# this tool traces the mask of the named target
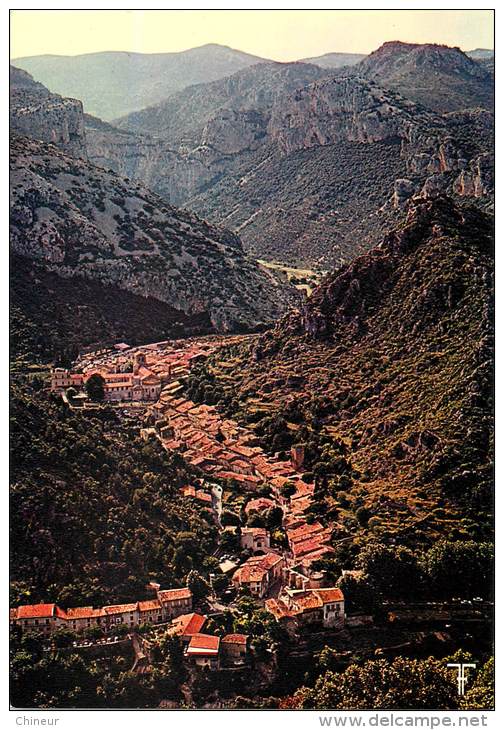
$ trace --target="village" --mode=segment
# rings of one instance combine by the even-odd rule
[[[258,446],[255,435],[232,420],[222,416],[214,406],[195,403],[183,396],[183,379],[189,374],[195,363],[204,361],[217,347],[243,341],[243,337],[234,336],[152,344],[144,347],[130,348],[124,343],[117,344],[114,349],[80,356],[73,371],[56,369],[52,370],[51,389],[64,395],[70,387],[79,388],[94,374],[102,375],[105,385],[105,400],[127,402],[137,400],[151,402],[143,413],[144,426],[139,433],[144,439],[157,438],[166,450],[179,452],[187,462],[203,471],[212,485],[207,489],[201,484],[188,485],[182,489],[183,496],[200,500],[215,512],[215,518],[221,529],[222,488],[216,487],[215,481],[249,493],[251,498],[246,505],[246,513],[261,513],[274,507],[280,508],[289,547],[280,551],[272,549],[269,531],[264,528],[245,527],[241,530],[240,547],[251,552],[251,557],[238,567],[231,579],[236,586],[247,588],[257,599],[267,599],[265,607],[280,619],[300,615],[302,603],[295,601],[297,591],[326,588],[324,575],[311,567],[322,557],[335,551],[330,544],[332,529],[316,521],[307,521],[306,515],[315,487],[314,483],[306,480],[303,473],[304,455],[302,447],[293,447],[289,461],[269,456]],[[345,615],[341,604],[331,620],[334,626],[342,623]],[[254,499],[261,487],[269,487],[269,496]],[[268,595],[273,584],[277,587],[275,596]],[[338,605],[344,602],[339,592]]]
[[[166,342],[134,348],[121,343],[112,348],[80,356],[72,370],[54,368],[51,374],[51,390],[61,395],[72,409],[92,407],[84,385],[94,375],[100,375],[104,384],[104,401],[117,405],[141,405],[141,436],[145,441],[156,437],[166,450],[179,452],[188,464],[198,468],[205,476],[181,488],[181,498],[198,500],[209,513],[223,535],[235,539],[234,555],[221,555],[220,572],[227,577],[235,591],[249,595],[291,633],[303,625],[312,624],[334,631],[342,629],[345,622],[344,596],[339,588],[328,584],[324,573],[311,567],[320,557],[334,552],[329,543],[333,531],[317,521],[307,521],[305,513],[310,504],[315,485],[303,477],[303,448],[292,448],[289,461],[267,455],[257,444],[253,433],[221,415],[215,407],[196,403],[184,397],[183,381],[197,362],[203,361],[219,346],[240,341],[241,337],[209,338],[176,342]],[[78,632],[95,625],[110,633],[121,624],[133,630],[143,624],[159,625],[175,619],[187,623],[182,632],[184,638],[190,637],[186,652],[213,666],[219,653],[213,637],[203,638],[201,620],[189,619],[193,606],[192,593],[186,588],[160,591],[158,586],[156,599],[118,606],[62,608],[50,603],[11,609],[11,622],[25,630],[35,628],[47,635],[62,627]],[[281,525],[287,537],[287,545],[273,544],[271,531],[263,527],[222,525],[223,501],[236,490],[246,496],[245,515],[260,515],[273,508],[281,510]],[[267,484],[269,496],[261,496]],[[190,633],[198,622],[198,630]]]
[[[239,598],[248,596],[258,610],[264,610],[300,647],[308,635],[321,644],[348,643],[349,630],[365,632],[374,630],[372,616],[345,615],[345,597],[340,587],[320,567],[320,559],[334,555],[334,538],[346,540],[343,527],[335,523],[325,525],[308,512],[316,491],[311,475],[304,470],[304,447],[295,445],[288,453],[269,455],[262,449],[254,433],[221,413],[215,406],[191,401],[186,395],[185,381],[196,364],[203,362],[219,347],[243,341],[245,336],[223,337],[219,336],[158,343],[131,348],[125,343],[79,356],[72,369],[53,368],[50,388],[73,410],[101,407],[88,395],[86,384],[92,376],[99,375],[103,382],[103,400],[108,406],[133,412],[142,440],[156,439],[168,453],[177,453],[200,475],[179,488],[180,498],[195,501],[220,531],[219,547],[213,556],[219,566],[209,575],[210,593],[205,600],[196,599],[188,587],[161,588],[156,582],[145,587],[155,594],[152,598],[119,605],[64,608],[52,602],[11,608],[10,622],[22,631],[40,631],[48,641],[65,629],[82,638],[73,642],[75,647],[108,646],[124,639],[125,632],[135,652],[137,672],[146,670],[150,649],[161,633],[181,639],[187,665],[215,670],[244,666],[254,659],[251,638],[247,633],[216,631],[213,617],[224,614],[240,616]],[[425,620],[438,628],[456,617],[455,609],[430,604],[412,613],[402,608],[393,615],[395,621],[411,623]],[[230,513],[241,515],[236,525],[226,518]],[[267,517],[276,511],[275,527],[269,524]],[[89,639],[95,629],[97,636]]]

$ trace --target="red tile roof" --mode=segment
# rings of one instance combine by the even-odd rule
[[[240,634],[227,634],[222,639],[222,643],[235,644],[243,645],[247,643],[248,639],[248,635]]]
[[[301,613],[305,611],[314,609],[322,607],[322,601],[315,593],[311,593],[293,597],[294,609],[296,613]]]
[[[68,608],[66,611],[65,617],[71,620],[76,619],[97,617],[98,616],[103,615],[102,609],[95,609],[91,606],[92,607],[84,607]]]
[[[326,588],[324,589],[316,589],[317,596],[318,594],[324,604],[341,601],[345,600],[342,591],[338,588]]]
[[[187,649],[187,653],[193,655],[217,655],[219,650],[220,638],[218,637],[198,633],[192,636]]]
[[[281,618],[293,618],[293,613],[288,608],[285,604],[277,599],[269,599],[265,601],[265,607],[277,620]]]
[[[103,611],[104,611],[106,615],[112,615],[136,611],[138,604],[136,603],[130,603],[128,604],[120,604],[107,606],[103,607]]]
[[[176,589],[171,589],[160,591],[158,595],[160,600],[164,603],[175,600],[188,599],[192,597],[192,594],[189,588],[178,588]]]
[[[283,560],[283,556],[277,554],[272,552],[265,555],[259,556],[253,556],[246,561],[245,565],[256,565],[262,568],[262,569],[269,570]]]
[[[233,576],[233,582],[243,583],[256,582],[261,582],[267,574],[267,571],[258,565],[248,565],[246,563],[236,571]]]
[[[195,613],[180,615],[172,621],[172,626],[169,630],[170,634],[182,636],[192,636],[200,633],[206,621],[206,616]]]
[[[311,524],[306,523],[296,528],[288,530],[287,534],[289,542],[293,542],[305,539],[310,535],[315,534],[320,532],[324,529],[321,523],[317,522]]]
[[[42,604],[26,605],[18,607],[17,612],[17,619],[38,618],[49,618],[54,616],[55,608],[54,602],[49,604]]]
[[[142,612],[156,610],[160,610],[161,606],[160,602],[156,599],[151,599],[153,600],[140,601],[138,604],[139,611]]]
[[[261,497],[261,498],[254,499],[248,502],[245,508],[245,512],[248,514],[249,512],[254,510],[256,511],[260,511],[271,508],[275,505],[274,501],[270,499]]]

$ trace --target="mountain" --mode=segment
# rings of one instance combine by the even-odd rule
[[[126,176],[140,180],[175,205],[183,205],[196,195],[211,187],[232,165],[236,155],[256,149],[264,143],[270,111],[275,100],[302,85],[325,75],[317,66],[294,63],[290,64],[259,64],[216,82],[195,85],[175,94],[163,103],[132,114],[116,122],[116,128],[87,114],[85,119],[88,155],[91,161]]]
[[[445,192],[479,200],[484,205],[491,205],[492,183],[492,137],[493,119],[490,113],[481,111],[444,117],[372,82],[352,77],[322,79],[299,89],[273,107],[263,147],[254,152],[236,157],[227,174],[219,177],[211,187],[188,201],[187,205],[209,219],[222,223],[239,232],[247,249],[257,255],[326,268],[336,265],[373,246],[408,199],[416,192]]]
[[[11,138],[11,249],[13,253],[31,260],[60,277],[84,279],[157,301],[161,309],[167,306],[188,315],[207,316],[216,330],[247,329],[275,319],[292,302],[291,291],[244,255],[239,237],[229,231],[209,224],[192,213],[174,209],[142,185],[127,180],[83,160],[71,158],[51,145],[13,134]]]
[[[328,53],[320,56],[302,59],[302,62],[318,65],[323,68],[334,69],[353,65],[365,58],[365,54],[353,53],[340,53],[336,52],[334,53]]]
[[[468,56],[473,59],[481,65],[493,78],[495,69],[494,56],[494,51],[489,49],[483,49],[479,48],[467,52]]]
[[[11,65],[10,70],[10,108],[9,123],[10,129],[56,145],[66,153],[78,157],[87,157],[82,102],[76,99],[64,98],[51,92],[41,84],[35,81],[31,75]]]
[[[114,121],[115,126],[131,131],[151,134],[164,139],[173,145],[211,145],[215,143],[219,151],[233,153],[236,149],[236,141],[242,149],[246,144],[235,139],[233,145],[217,134],[219,119],[225,120],[224,114],[232,111],[250,113],[250,119],[244,114],[242,119],[233,120],[232,114],[228,119],[253,128],[254,132],[265,132],[272,106],[285,95],[328,74],[316,65],[296,62],[292,63],[262,63],[240,71],[224,79],[210,83],[198,84],[180,91],[161,103]],[[250,134],[245,134],[245,143],[249,142]]]
[[[439,112],[449,112],[474,107],[481,107],[490,111],[493,107],[493,81],[488,71],[458,48],[434,44],[415,44],[392,41],[384,44],[352,68],[351,72],[378,83],[385,88],[395,90],[410,99]]]
[[[363,506],[387,534],[414,544],[449,534],[467,538],[467,533],[479,536],[491,528],[492,435],[493,220],[477,208],[461,208],[445,197],[412,199],[400,224],[386,235],[380,245],[326,277],[299,312],[290,313],[248,348],[219,353],[200,374],[200,384],[203,389],[207,370],[222,401],[230,403],[232,412],[272,443],[284,449],[301,442],[305,444],[306,468],[319,474],[324,494],[320,514],[334,513],[350,532],[360,534],[354,512]]]
[[[87,128],[90,159],[144,180],[161,195],[239,233],[247,250],[255,256],[320,268],[335,266],[375,244],[393,218],[396,210],[414,193],[426,186],[488,201],[493,187],[491,171],[492,127],[491,114],[481,111],[445,117],[373,82],[346,73],[341,77],[311,64],[259,64],[218,82],[188,88],[163,103],[117,121],[122,132]]]
[[[477,48],[470,51],[467,51],[466,55],[476,60],[494,59],[494,50],[488,49]]]
[[[53,92],[82,100],[86,112],[104,119],[109,120],[156,103],[166,98],[171,94],[189,85],[216,80],[264,60],[258,57],[216,44],[210,44],[176,53],[163,53],[147,54],[120,52],[107,52],[68,56],[45,55],[19,58],[12,61],[13,65],[30,73]]]

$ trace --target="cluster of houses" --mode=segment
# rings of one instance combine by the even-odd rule
[[[235,665],[243,663],[249,654],[250,644],[248,635],[235,633],[218,636],[203,633],[203,629],[207,619],[204,615],[194,613],[181,616],[174,620],[171,627],[168,631],[170,635],[179,637],[184,645],[184,656],[195,665],[201,667],[208,667],[214,669],[224,665]]]
[[[292,459],[287,461],[271,458],[257,445],[257,438],[248,430],[240,426],[233,420],[222,417],[218,410],[213,406],[195,403],[168,388],[164,388],[157,403],[150,408],[148,416],[153,426],[148,433],[157,435],[167,450],[180,450],[187,461],[216,478],[233,480],[246,489],[253,491],[266,482],[278,492],[289,479],[300,481]]]
[[[178,450],[188,462],[204,471],[211,477],[231,480],[252,493],[265,484],[271,488],[271,497],[260,497],[248,503],[246,513],[254,511],[260,514],[276,506],[282,507],[283,515],[283,526],[286,531],[292,560],[297,564],[299,573],[303,575],[309,571],[312,563],[335,552],[329,543],[334,530],[341,527],[324,528],[320,523],[309,524],[306,520],[306,512],[312,502],[315,485],[302,479],[304,448],[298,445],[292,448],[289,461],[268,456],[258,445],[255,435],[232,420],[223,418],[215,407],[198,404],[181,396],[163,390],[157,403],[150,408],[148,415],[153,426],[143,430],[144,436],[156,435],[167,450]],[[289,485],[291,493],[287,497],[285,487]],[[202,494],[195,491],[196,498],[203,499]]]
[[[199,467],[210,476],[229,480],[252,492],[264,485],[270,486],[270,496],[251,499],[245,507],[245,514],[264,513],[274,507],[281,507],[283,514],[282,524],[288,540],[288,548],[280,555],[271,548],[269,531],[260,527],[243,527],[240,532],[240,548],[255,553],[232,573],[232,583],[238,588],[246,588],[256,599],[263,600],[280,586],[287,590],[304,592],[322,589],[326,577],[312,565],[335,552],[330,543],[335,530],[345,531],[341,525],[325,527],[319,522],[307,521],[306,514],[313,498],[315,484],[303,480],[304,450],[302,446],[293,447],[288,461],[269,456],[258,446],[256,436],[230,419],[223,418],[215,407],[197,404],[179,395],[163,390],[159,400],[149,411],[152,426],[148,429],[149,435],[156,435],[167,450],[178,450],[188,462]],[[209,510],[212,498],[201,489],[186,486],[181,493],[207,503]],[[293,614],[297,623],[304,614],[301,601],[298,608],[284,606],[283,621],[289,612]],[[316,611],[310,609],[310,615],[322,617],[324,608]],[[310,593],[305,603],[313,603],[320,600]],[[344,604],[340,604],[338,616],[344,617]],[[277,619],[280,614],[277,610],[272,612]]]
[[[127,604],[109,605],[100,608],[82,607],[62,609],[54,603],[23,605],[10,610],[10,623],[26,631],[36,631],[49,635],[58,629],[64,628],[72,631],[79,632],[97,626],[109,632],[121,624],[133,629],[144,623],[158,624],[167,622],[192,610],[192,594],[189,588],[179,588],[162,590],[156,585],[156,598]]]
[[[51,373],[51,389],[56,392],[63,392],[70,388],[74,388],[78,394],[74,402],[83,402],[87,399],[84,390],[87,382],[92,375],[99,375],[103,380],[104,400],[108,402],[129,402],[156,401],[164,387],[170,384],[174,386],[173,390],[180,389],[180,379],[185,378],[195,364],[205,359],[219,346],[223,343],[222,338],[209,338],[200,340],[170,341],[132,348],[125,343],[119,343],[114,348],[95,351],[80,356],[72,370],[61,368],[54,368]]]
[[[187,587],[182,589],[158,590],[156,599],[126,604],[106,606],[101,608],[85,607],[62,609],[54,603],[25,605],[10,610],[10,625],[19,627],[24,631],[33,631],[40,632],[48,637],[55,631],[62,628],[78,633],[97,625],[107,632],[112,632],[122,624],[132,631],[142,624],[169,624],[166,630],[169,635],[179,637],[184,647],[184,654],[188,661],[197,666],[215,668],[244,663],[250,650],[248,634],[227,634],[221,637],[203,633],[207,619],[205,615],[192,612],[192,593]]]
[[[304,448],[299,445],[293,447],[288,460],[267,455],[258,444],[257,436],[233,420],[223,417],[214,406],[196,403],[184,397],[180,378],[188,374],[195,363],[205,359],[221,342],[199,340],[169,344],[163,343],[132,350],[125,345],[113,356],[105,354],[101,360],[95,353],[80,359],[77,373],[67,373],[64,379],[54,371],[54,390],[68,387],[68,378],[85,378],[98,371],[111,387],[132,362],[131,388],[123,390],[120,399],[134,400],[134,378],[145,379],[155,390],[146,393],[145,400],[156,400],[145,413],[146,426],[140,431],[143,439],[158,438],[166,450],[180,452],[187,462],[200,468],[210,479],[227,480],[252,493],[267,485],[270,495],[252,498],[245,507],[245,514],[264,513],[274,507],[281,507],[283,524],[289,548],[275,550],[271,547],[269,531],[261,527],[243,527],[240,531],[240,546],[252,554],[240,565],[231,565],[230,576],[235,588],[245,588],[279,621],[291,628],[309,623],[318,623],[326,627],[337,628],[344,623],[344,597],[339,589],[326,586],[325,574],[317,570],[316,562],[335,553],[330,541],[336,531],[346,532],[340,524],[327,527],[306,516],[313,499],[315,484],[303,478]],[[188,641],[187,654],[213,665],[210,657],[218,657],[221,639],[204,635],[198,630]],[[222,507],[220,496],[217,500],[203,480],[197,485],[186,485],[179,490],[183,496],[197,500],[219,520],[215,505]],[[153,617],[145,620],[156,623],[157,615],[153,607]],[[115,399],[113,390],[106,398]]]

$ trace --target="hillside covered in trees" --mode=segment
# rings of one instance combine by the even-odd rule
[[[12,384],[11,411],[11,567],[12,606],[18,603],[57,602],[63,606],[94,605],[142,599],[147,581],[155,579],[165,587],[178,587],[192,567],[204,570],[205,559],[214,549],[216,530],[208,513],[178,496],[177,489],[191,477],[183,459],[168,454],[155,442],[145,443],[109,409],[102,408],[95,417],[85,417],[69,410],[60,398],[38,390],[36,382],[31,385],[18,381]]]

